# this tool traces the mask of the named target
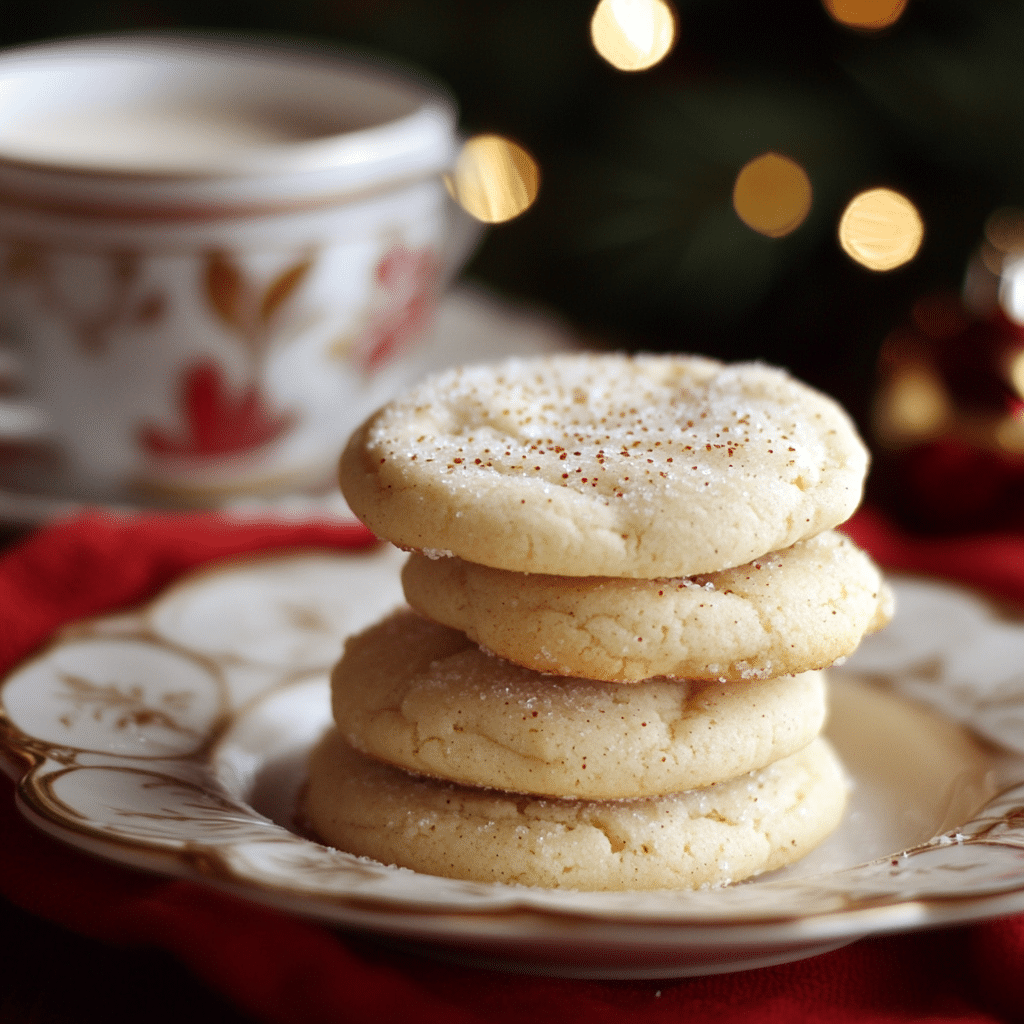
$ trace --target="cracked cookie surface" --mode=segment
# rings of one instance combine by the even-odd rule
[[[722,885],[789,864],[807,853],[833,830],[842,816],[847,788],[842,769],[827,743],[819,738],[806,748],[762,770],[706,789],[641,800],[615,801],[553,800],[475,789],[413,776],[353,752],[335,729],[330,731],[313,752],[304,811],[319,837],[341,850],[425,873],[469,880],[585,890],[644,890]]]
[[[632,686],[539,674],[483,652],[462,633],[425,619],[405,609],[347,641],[344,655],[332,674],[332,704],[336,726],[349,744],[372,757],[410,771],[468,785],[547,796],[616,799],[658,795],[719,782],[762,767],[808,745],[819,732],[825,718],[825,682],[819,672],[732,684],[652,679]]]
[[[339,479],[352,511],[380,536],[406,548],[453,554],[470,561],[512,571],[571,576],[660,577],[688,576],[736,566],[837,525],[853,514],[861,495],[868,454],[848,416],[835,401],[775,368],[756,363],[725,364],[699,356],[574,354],[452,369],[433,376],[377,412],[355,432],[342,457]]]
[[[741,681],[825,668],[852,652],[865,634],[882,627],[892,616],[892,594],[876,566],[851,540],[831,530],[731,570],[680,579],[575,578],[513,573],[452,558],[431,559],[414,552],[401,573],[407,601],[422,614],[465,633],[477,643],[501,657],[541,672],[620,682],[635,682],[655,676]]]

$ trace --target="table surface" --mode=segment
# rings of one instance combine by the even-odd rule
[[[217,1022],[223,1024],[255,1024],[253,1019],[204,983],[169,954],[159,950],[115,946],[91,940],[35,917],[0,897],[0,1024],[99,1024],[135,1024],[142,1019],[148,1024]],[[30,531],[0,526],[0,553]],[[915,944],[941,941],[959,930],[945,929],[915,940]],[[883,946],[892,942],[892,938],[882,938]]]
[[[0,1021],[4,1024],[137,1024],[143,1018],[147,1024],[203,1024],[212,1020],[222,1024],[252,1024],[250,1019],[204,984],[167,953],[157,950],[115,947],[83,937],[27,913],[4,899],[0,899]],[[0,526],[0,553],[30,532],[23,528]]]
[[[171,1024],[217,1022],[221,1024],[251,1024],[251,1020],[200,981],[169,955],[157,950],[117,947],[89,940],[31,915],[0,899],[0,1000],[0,1020],[5,1024],[135,1024]]]

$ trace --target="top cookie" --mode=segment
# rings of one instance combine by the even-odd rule
[[[842,523],[859,504],[868,456],[851,420],[837,403],[779,369],[756,363],[726,365],[704,357],[677,355],[572,354],[453,369],[435,375],[377,412],[356,431],[341,458],[341,488],[351,508],[376,534],[401,546],[517,572],[645,578],[694,575],[736,566]]]

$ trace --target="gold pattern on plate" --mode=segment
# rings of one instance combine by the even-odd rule
[[[145,702],[143,686],[137,685],[122,687],[115,683],[97,683],[75,674],[58,670],[57,675],[67,691],[64,697],[74,710],[60,716],[59,721],[69,728],[73,728],[78,715],[88,713],[96,723],[102,720],[105,712],[114,712],[114,729],[123,730],[131,726],[142,728],[153,725],[159,725],[168,730],[192,737],[198,736],[197,732],[180,724],[171,712],[188,710],[195,694],[186,690],[166,693],[160,698],[164,707],[155,708]]]
[[[531,968],[572,972],[572,964],[544,968],[532,943],[558,935],[585,962],[593,933],[618,943],[630,966],[604,977],[701,973],[699,958],[711,940],[728,963],[732,940],[764,943],[768,963],[825,950],[859,935],[1024,910],[1024,749],[999,755],[1011,766],[999,793],[969,820],[913,847],[811,878],[783,875],[707,892],[597,894],[523,889],[433,878],[391,868],[322,846],[256,809],[248,796],[314,742],[320,726],[306,722],[303,702],[325,691],[330,665],[246,664],[245,651],[229,651],[219,633],[205,645],[161,636],[154,627],[163,606],[200,601],[245,575],[252,608],[271,603],[280,629],[343,634],[351,623],[325,600],[294,603],[312,564],[331,564],[339,588],[367,602],[366,579],[352,575],[365,558],[324,554],[250,559],[204,570],[178,583],[134,615],[111,617],[116,627],[106,634],[104,618],[76,626],[29,664],[51,665],[64,690],[50,688],[47,700],[72,703],[71,727],[97,713],[116,714],[125,727],[167,728],[190,700],[186,688],[168,687],[169,703],[154,706],[139,693],[60,669],[58,655],[90,633],[116,643],[155,643],[214,666],[224,678],[224,711],[209,722],[196,750],[159,759],[119,756],[42,741],[14,727],[4,709],[5,688],[19,675],[16,669],[0,689],[0,754],[21,776],[20,791],[27,814],[70,843],[126,864],[207,879],[298,913],[349,926],[367,925],[403,935],[464,944],[495,935]],[[1024,686],[996,678],[989,691],[966,692],[958,681],[948,637],[929,631],[927,640],[937,651],[922,650],[900,670],[860,669],[896,693],[905,675],[912,690],[957,704],[958,713],[982,731],[1006,727],[1024,714]],[[1024,624],[978,611],[982,603],[959,590],[947,598],[958,622],[977,619],[977,643],[988,644],[995,629],[1024,656]],[[265,731],[281,727],[281,715],[295,714],[296,727],[312,730],[306,739],[278,754],[258,745]],[[230,676],[241,671],[258,673],[259,694],[232,705]],[[251,769],[258,774],[248,781],[237,776]]]

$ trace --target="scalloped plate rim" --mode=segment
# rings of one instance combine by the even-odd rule
[[[545,968],[532,960],[537,949],[572,938],[594,954],[613,946],[624,955],[646,952],[674,956],[678,962],[627,965],[583,964],[574,970],[555,963],[547,973],[593,977],[658,977],[743,968],[745,960],[728,961],[730,950],[761,945],[764,963],[796,958],[787,954],[799,945],[802,957],[870,934],[976,921],[1024,910],[1024,863],[1004,891],[920,896],[900,900],[889,895],[862,906],[805,913],[715,918],[700,910],[657,919],[597,908],[540,906],[514,896],[500,907],[439,906],[436,898],[421,905],[407,897],[388,897],[351,891],[342,894],[266,882],[233,866],[223,844],[210,843],[207,859],[152,843],[111,839],[93,824],[58,815],[39,798],[35,786],[49,762],[39,742],[16,729],[3,709],[0,762],[19,783],[19,807],[29,820],[48,834],[101,857],[164,874],[201,881],[257,902],[340,926],[371,931],[390,939],[439,944],[450,954],[483,963],[508,962],[534,972]],[[132,619],[154,621],[156,606],[168,595],[179,601],[190,587],[202,587],[234,571],[261,573],[268,565],[306,558],[332,557],[324,554],[271,554],[201,569],[194,578],[184,577],[142,608],[95,618],[63,632],[0,682],[0,692],[27,664],[46,660],[54,651],[80,639],[82,629]],[[272,687],[232,711],[193,759],[210,768],[224,728],[274,691]],[[725,958],[719,963],[692,960],[697,951],[707,955],[709,931],[714,933],[714,949]],[[976,602],[968,589],[927,581],[922,584]],[[1018,849],[1024,862],[1024,845],[992,843],[988,845]],[[340,553],[338,566],[349,563],[352,555]],[[983,849],[988,840],[974,840],[972,850]],[[133,759],[111,754],[121,765]]]

